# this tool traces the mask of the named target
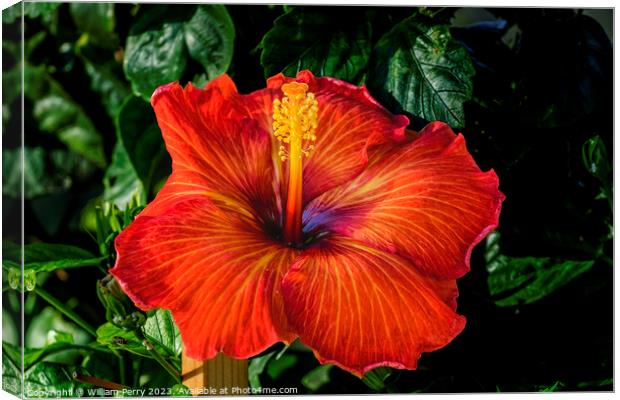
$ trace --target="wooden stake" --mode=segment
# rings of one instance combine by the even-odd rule
[[[221,353],[214,359],[205,361],[198,361],[190,358],[183,354],[182,359],[182,375],[183,383],[192,390],[192,394],[205,396],[226,395],[247,395],[246,389],[248,388],[248,364],[247,360],[239,360],[231,358]]]

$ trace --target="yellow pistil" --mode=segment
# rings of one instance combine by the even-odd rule
[[[282,85],[282,90],[284,94],[283,100],[275,99],[273,103],[273,125],[274,135],[280,143],[278,155],[282,161],[289,161],[288,189],[284,223],[284,232],[285,240],[292,243],[300,243],[302,238],[302,228],[301,224],[302,210],[302,157],[308,157],[313,150],[316,137],[318,103],[313,93],[308,93],[308,86],[304,83],[293,82]]]

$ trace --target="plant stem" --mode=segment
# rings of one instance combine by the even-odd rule
[[[118,361],[119,371],[120,383],[123,385],[127,384],[126,383],[125,357],[119,352],[115,352],[116,357],[117,355]]]
[[[152,349],[149,349],[155,360],[174,378],[177,383],[181,383],[179,372],[153,347]]]
[[[34,292],[63,314],[74,322],[79,326],[94,337],[97,337],[96,331],[90,324],[85,321],[80,317],[73,311],[68,308],[59,300],[54,297],[46,291],[37,285],[34,289]]]
[[[169,363],[157,350],[153,344],[146,338],[142,331],[138,329],[139,330],[134,331],[140,340],[142,340],[144,345],[156,361],[174,378],[177,383],[181,383],[180,375],[176,368]]]

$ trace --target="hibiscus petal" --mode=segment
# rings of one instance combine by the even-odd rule
[[[236,100],[238,96],[233,82],[225,75],[211,81],[203,91],[189,84],[184,90],[177,82],[159,87],[151,99],[168,151],[172,158],[173,173],[156,199],[147,208],[144,215],[158,215],[172,205],[187,198],[208,197],[219,205],[269,221],[277,220],[278,213],[273,188],[273,169],[271,159],[271,141],[269,133],[261,128],[259,124],[240,112]]]
[[[394,116],[373,99],[365,87],[359,87],[337,79],[326,77],[316,77],[309,71],[300,71],[295,79],[279,74],[270,78],[267,83],[267,88],[248,95],[242,100],[249,115],[263,127],[271,131],[273,98],[282,98],[281,86],[287,82],[296,81],[308,84],[310,92],[314,93],[319,105],[315,147],[309,158],[303,160],[303,205],[322,193],[351,179],[362,171],[367,162],[367,149],[371,146],[404,136],[405,127],[410,123],[405,116],[400,115]],[[287,176],[286,165],[276,162],[281,167],[280,176]],[[284,184],[282,190],[283,198],[287,198]]]
[[[418,273],[408,260],[364,245],[347,238],[331,237],[321,241],[317,246],[304,251],[285,276],[282,286],[289,323],[297,330],[300,340],[315,350],[315,354],[321,363],[333,363],[359,376],[376,367],[385,366],[407,369],[415,369],[421,353],[435,350],[446,345],[461,332],[465,324],[465,318],[453,312],[453,291],[445,289],[455,286],[454,280],[446,282],[439,282]]]
[[[305,231],[317,231],[326,230],[348,236],[377,248],[408,257],[419,270],[439,279],[453,279],[461,276],[469,270],[469,260],[472,248],[497,226],[501,206],[504,196],[498,189],[498,179],[494,171],[482,173],[466,149],[464,138],[460,135],[456,136],[446,124],[438,122],[429,125],[422,131],[417,139],[409,143],[385,145],[375,149],[370,156],[368,168],[350,182],[326,193],[309,204],[304,213]]]
[[[259,353],[276,342],[293,340],[284,315],[280,284],[282,278],[296,255],[296,251],[281,245],[267,237],[253,219],[247,219],[236,213],[224,211],[207,200],[187,200],[170,208],[163,214],[156,217],[140,216],[118,236],[115,242],[118,255],[115,267],[110,270],[130,297],[140,308],[147,309],[158,307],[170,309],[180,329],[187,355],[197,359],[213,358],[220,351],[237,358],[246,358]]]

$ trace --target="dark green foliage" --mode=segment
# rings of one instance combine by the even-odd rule
[[[330,382],[331,378],[330,377],[329,372],[334,366],[330,364],[325,364],[327,365],[322,365],[312,370],[307,374],[303,377],[301,382],[303,386],[304,386],[312,392],[315,392],[321,388],[321,387]]]
[[[522,304],[526,304],[537,301],[589,270],[593,265],[595,261],[569,261],[530,257],[516,258],[499,255],[495,261],[487,266],[489,273],[488,283],[491,296],[494,296],[496,304],[502,306],[512,306]]]
[[[124,68],[127,77],[131,82],[134,93],[148,101],[154,90],[160,85],[178,80],[183,76],[188,62],[188,55],[204,67],[209,79],[213,78],[226,71],[232,57],[234,34],[234,28],[225,7],[220,5],[202,5],[195,7],[153,6],[144,13],[129,32],[125,53]]]
[[[117,142],[112,157],[112,162],[109,167],[104,178],[104,199],[112,202],[123,210],[132,198],[136,195],[141,205],[145,205],[148,190],[154,170],[164,157],[164,144],[151,107],[137,97],[130,95],[118,110],[116,122]]]
[[[114,3],[97,3],[93,4],[83,3],[72,3],[70,6],[71,15],[76,26],[79,31],[83,32],[88,36],[85,40],[91,41],[98,46],[110,48],[114,49],[117,45],[118,39],[114,31],[115,26]]]
[[[53,134],[71,150],[91,161],[102,169],[106,162],[103,147],[101,135],[96,129],[94,124],[79,105],[69,96],[59,83],[46,73],[43,66],[33,67],[26,65],[24,70],[25,96],[35,104],[32,111],[34,117],[37,121],[39,130],[43,132]]]
[[[191,4],[65,3],[25,2],[24,7],[24,145],[21,151],[21,3],[3,11],[3,255],[3,389],[20,395],[21,351],[23,347],[27,397],[37,397],[58,391],[72,397],[96,387],[87,383],[89,376],[134,388],[171,388],[172,395],[188,395],[187,388],[179,382],[181,338],[171,313],[164,310],[139,311],[106,271],[116,263],[115,238],[155,196],[171,172],[171,163],[149,99],[156,87],[174,81],[201,86],[222,73],[230,73],[241,94],[265,87],[265,78],[281,72],[292,77],[303,69],[368,87],[372,95],[391,112],[407,114],[413,130],[420,130],[429,120],[444,120],[463,133],[472,156],[483,170],[495,169],[506,197],[498,229],[471,253],[471,271],[459,280],[458,313],[468,318],[465,330],[446,348],[423,354],[415,371],[376,367],[360,379],[333,365],[320,365],[312,351],[302,343],[278,344],[249,360],[249,383],[252,388],[296,387],[301,394],[606,391],[613,391],[613,181],[613,70],[611,43],[602,27],[582,9],[470,9],[422,7],[336,7]],[[24,200],[24,289],[21,282],[21,196]],[[466,20],[473,15],[483,16],[476,24]]]
[[[23,268],[26,270],[32,270],[36,272],[52,271],[62,268],[72,268],[98,265],[102,259],[87,251],[74,246],[56,244],[36,243],[23,246],[23,251],[24,263]],[[22,247],[9,242],[3,242],[3,261],[12,261],[16,263],[20,262],[22,255]]]
[[[385,34],[375,46],[369,77],[369,86],[385,105],[400,112],[405,112],[415,117],[429,121],[438,120],[446,122],[455,127],[463,127],[465,122],[464,117],[463,103],[472,97],[472,78],[474,70],[469,57],[463,47],[451,37],[448,24],[437,24],[420,15],[413,15],[394,26],[392,30]]]
[[[312,7],[300,8],[294,7],[275,20],[273,28],[264,37],[260,45],[262,49],[261,62],[265,71],[265,78],[281,72],[288,76],[296,76],[297,72],[308,69],[318,76],[330,76],[356,83],[359,81],[367,65],[370,53],[373,12],[360,7],[354,10],[341,8],[327,9]]]
[[[60,5],[60,3],[56,2],[20,2],[3,10],[2,19],[3,24],[9,24],[21,18],[23,12],[24,16],[32,19],[40,17],[47,20]],[[22,3],[23,3],[23,10],[22,7]]]

